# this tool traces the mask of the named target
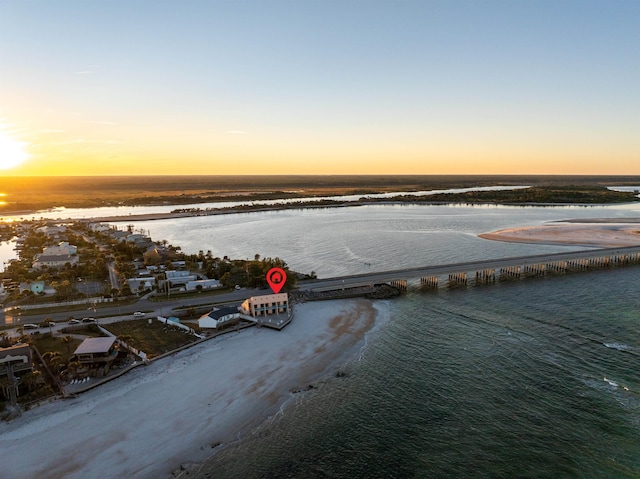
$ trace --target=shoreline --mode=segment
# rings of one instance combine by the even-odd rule
[[[365,201],[350,201],[319,204],[313,202],[289,203],[270,205],[251,205],[180,211],[180,207],[168,212],[88,217],[82,218],[62,218],[50,219],[50,221],[80,221],[108,223],[113,222],[129,222],[163,220],[205,216],[213,216],[233,214],[283,211],[297,209],[340,208],[379,205],[416,205],[431,206],[454,205],[485,206],[529,207],[562,207],[573,206],[586,207],[611,205],[611,203],[598,204],[588,203],[542,203],[526,202],[522,203],[483,201],[403,201],[382,199],[378,201],[369,199]],[[6,220],[10,218],[17,220],[24,216],[47,213],[47,210],[1,212],[0,219]],[[606,223],[611,221],[606,218],[596,218],[591,220],[558,220],[562,222],[589,223]],[[640,222],[640,218],[631,218],[629,223]],[[132,207],[153,207],[159,205],[136,205]],[[626,202],[614,204],[636,204]],[[96,207],[87,207],[88,211]],[[169,205],[179,207],[179,204]],[[324,200],[317,200],[320,203]]]
[[[306,303],[298,305],[294,321],[282,331],[257,328],[222,336],[158,361],[71,400],[59,400],[29,411],[9,423],[0,424],[0,447],[13,458],[5,473],[14,478],[40,477],[47,478],[167,477],[185,468],[184,464],[197,465],[249,433],[300,394],[312,383],[353,359],[366,343],[366,335],[381,323],[381,311],[371,301],[361,299]]]

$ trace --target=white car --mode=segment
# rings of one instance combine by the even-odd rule
[[[28,324],[24,324],[23,327],[25,329],[38,329],[38,325],[30,323],[26,323]]]
[[[134,318],[142,318],[146,315],[142,312],[136,312],[133,314]]]
[[[78,319],[77,319],[73,318],[75,319],[70,319],[68,322],[68,324],[79,324],[82,322]]]

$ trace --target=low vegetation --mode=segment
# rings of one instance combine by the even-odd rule
[[[33,345],[35,345],[40,353],[44,358],[47,353],[56,354],[58,365],[60,366],[65,365],[83,340],[68,335],[66,336],[54,336],[48,333],[44,334],[34,335],[32,341]]]
[[[187,204],[223,201],[298,198],[303,197],[352,194],[363,195],[382,192],[411,191],[503,185],[559,186],[570,184],[581,186],[626,185],[640,183],[639,177],[591,176],[575,176],[431,175],[399,175],[395,176],[377,175],[364,176],[360,175],[321,176],[289,175],[288,176],[148,176],[142,183],[138,177],[46,177],[0,178],[1,192],[6,195],[0,205],[0,214],[34,211],[60,206],[73,207],[90,207],[136,205]]]
[[[602,204],[634,202],[640,200],[634,192],[624,192],[614,191],[602,186],[584,186],[569,185],[565,186],[540,186],[523,189],[496,191],[474,191],[459,193],[436,194],[423,198],[419,201],[457,203],[483,203],[508,204]],[[395,201],[401,201],[416,202],[416,197],[410,196],[399,196],[391,199]]]
[[[112,323],[105,326],[110,332],[120,338],[130,346],[146,353],[149,359],[168,352],[196,341],[196,337],[179,328],[164,324],[157,320],[139,319],[141,320],[125,321]]]

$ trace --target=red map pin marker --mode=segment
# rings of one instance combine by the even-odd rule
[[[269,270],[266,276],[266,279],[269,285],[275,294],[278,294],[284,285],[286,281],[286,274],[284,270],[280,268],[276,267]]]

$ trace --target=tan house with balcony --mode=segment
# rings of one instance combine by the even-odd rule
[[[251,297],[244,301],[240,307],[241,313],[254,317],[276,314],[284,314],[289,312],[288,293],[280,293],[278,294],[264,295]]]

